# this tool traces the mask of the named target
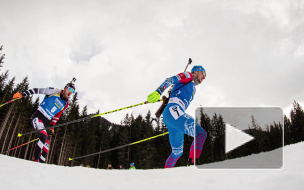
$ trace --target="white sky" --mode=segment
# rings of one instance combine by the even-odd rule
[[[201,105],[210,107],[241,106],[280,106],[289,111],[293,100],[304,103],[304,88],[302,88],[304,65],[304,2],[300,0],[279,1],[275,0],[182,0],[178,1],[142,0],[117,1],[103,0],[43,1],[31,0],[27,1],[3,0],[0,7],[0,43],[6,56],[3,70],[9,70],[11,78],[16,75],[16,82],[20,82],[25,76],[29,76],[30,88],[52,86],[61,88],[74,77],[78,78],[75,85],[79,94],[79,103],[82,109],[87,104],[89,113],[95,112],[99,109],[101,113],[139,103],[144,102],[148,94],[154,91],[166,78],[183,71],[190,56],[193,61],[192,65],[200,64],[206,69],[207,78],[197,89],[195,98],[187,112],[194,116],[196,108]],[[146,114],[149,108],[154,114],[159,104],[145,105],[132,109],[135,116],[139,113]],[[114,113],[104,117],[118,124],[130,110]]]

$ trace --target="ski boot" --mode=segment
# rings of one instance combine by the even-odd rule
[[[199,159],[195,159],[194,161],[194,158],[189,158],[188,161],[187,166],[198,165],[199,163]]]

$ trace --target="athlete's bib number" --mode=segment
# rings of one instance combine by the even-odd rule
[[[174,118],[176,120],[185,113],[179,108],[181,107],[178,106],[171,106],[169,109],[169,110],[171,114]]]
[[[51,110],[52,114],[53,113],[57,110],[57,107],[53,107]]]

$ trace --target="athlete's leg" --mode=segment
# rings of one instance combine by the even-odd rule
[[[174,167],[178,159],[182,156],[183,152],[184,136],[184,134],[175,129],[168,127],[169,135],[169,139],[172,150],[171,154],[170,155],[167,159],[166,161],[165,168],[170,168]]]
[[[33,127],[37,130],[40,130],[38,135],[39,139],[38,143],[37,144],[34,152],[34,156],[33,160],[37,162],[46,162],[42,160],[41,161],[40,156],[48,138],[48,134],[47,134],[46,130],[41,130],[45,128],[43,122],[37,117],[32,120]]]
[[[167,160],[166,165],[167,166],[167,163],[175,163],[172,165],[168,164],[173,167],[178,159],[181,155],[178,157],[173,154],[174,149],[179,150],[183,148],[183,138],[184,140],[183,134],[186,134],[195,138],[190,148],[190,152],[189,156],[194,162],[194,158],[198,159],[202,151],[205,140],[207,136],[206,132],[194,119],[194,118],[184,112],[180,106],[174,104],[166,107],[163,114],[164,122],[167,127],[169,131],[169,137],[172,149],[172,152],[170,156]],[[177,139],[182,139],[181,141]]]
[[[39,162],[41,162],[45,163],[46,158],[49,151],[49,137],[46,141],[46,142],[43,147],[42,149],[42,153],[39,158]]]
[[[169,140],[171,145],[172,151],[166,162],[165,167],[166,168],[173,168],[179,158],[183,153],[184,134],[182,130],[178,130],[179,128],[175,126],[178,125],[182,125],[177,120],[183,112],[176,106],[167,106],[164,111],[163,114],[164,123],[168,129],[169,133]]]
[[[184,114],[183,117],[185,120],[184,124],[185,130],[185,134],[186,134],[193,137],[195,133],[195,138],[190,148],[189,158],[191,158],[193,164],[194,162],[194,160],[199,158],[203,149],[203,146],[205,141],[207,137],[207,133],[206,132],[194,119],[194,118],[187,114]]]

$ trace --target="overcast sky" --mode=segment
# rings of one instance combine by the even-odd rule
[[[255,122],[256,125],[261,127],[265,131],[269,126],[274,124],[274,121],[277,125],[279,123],[283,124],[284,123],[283,118],[283,110],[279,107],[213,107],[207,108],[209,107],[204,107],[203,112],[208,115],[208,116],[211,120],[216,113],[218,117],[220,115],[223,117],[223,121],[227,124],[231,125],[237,128],[237,129],[244,130],[250,128],[248,127],[253,128],[252,117],[254,118]],[[196,114],[200,114],[201,109],[197,107],[196,111]]]
[[[192,57],[193,65],[201,64],[206,70],[207,76],[204,82],[198,86],[194,99],[187,112],[194,116],[197,106],[219,107],[246,106],[279,106],[286,110],[294,100],[304,103],[304,90],[303,86],[304,76],[304,2],[300,0],[279,1],[275,0],[191,0],[168,1],[158,0],[107,0],[39,1],[3,0],[0,7],[0,43],[6,56],[3,70],[9,70],[10,78],[16,75],[16,82],[20,82],[25,76],[29,76],[30,88],[53,87],[61,88],[74,77],[78,78],[76,84],[81,109],[87,104],[89,113],[95,112],[99,109],[100,113],[139,103],[144,102],[148,94],[154,91],[166,78],[177,74],[185,69],[188,59]],[[119,123],[127,113],[146,115],[148,108],[154,113],[160,104],[151,105],[144,105],[131,110],[119,112],[104,116],[111,121]]]

